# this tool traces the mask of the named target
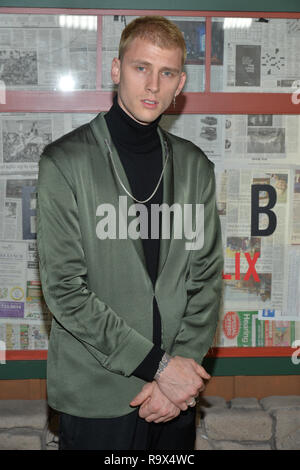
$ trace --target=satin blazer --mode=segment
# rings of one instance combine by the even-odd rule
[[[39,165],[37,219],[37,238],[41,279],[44,298],[53,316],[49,344],[47,366],[47,389],[49,405],[56,410],[81,417],[108,418],[126,415],[134,410],[128,404],[146,383],[131,374],[153,348],[153,297],[155,296],[161,316],[162,330],[161,347],[170,354],[191,358],[201,363],[213,340],[218,319],[222,282],[223,254],[220,225],[215,198],[214,166],[197,146],[158,128],[163,151],[163,164],[168,156],[163,178],[163,201],[169,209],[174,204],[183,207],[203,207],[202,220],[204,240],[200,249],[187,249],[187,239],[176,235],[178,224],[172,211],[166,211],[162,216],[170,226],[169,237],[166,232],[160,243],[158,275],[154,288],[147,272],[141,237],[125,236],[118,209],[122,200],[128,202],[128,208],[135,203],[120,185],[117,173],[127,189],[131,192],[127,177],[113,143],[104,118],[105,113],[99,113],[95,119],[48,145],[42,154]],[[117,231],[118,221],[123,231]],[[105,228],[109,235],[105,238]]]

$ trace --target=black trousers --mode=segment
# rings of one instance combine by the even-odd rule
[[[122,417],[105,419],[95,418],[84,418],[72,416],[64,413],[60,413],[59,438],[59,450],[190,450],[194,450],[195,442],[195,408],[189,408],[188,410],[181,412],[179,416],[172,420],[166,423],[149,423],[138,416],[138,410]]]

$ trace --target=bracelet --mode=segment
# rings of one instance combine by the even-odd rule
[[[158,368],[154,377],[155,380],[158,380],[160,376],[163,371],[167,366],[172,358],[173,357],[166,353],[165,352],[159,364]]]

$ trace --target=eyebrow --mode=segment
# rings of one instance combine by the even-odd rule
[[[149,62],[142,60],[135,60],[131,62],[132,65],[149,66],[153,65]],[[161,68],[161,71],[170,71],[176,73],[180,73],[180,71],[179,69],[165,66]]]

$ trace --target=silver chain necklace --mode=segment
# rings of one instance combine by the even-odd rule
[[[122,187],[127,194],[135,201],[139,203],[145,203],[149,201],[155,194],[157,191],[163,176],[169,156],[169,153],[167,145],[164,139],[164,143],[166,150],[166,158],[165,163],[163,167],[163,169],[157,184],[153,192],[148,198],[143,201],[136,199],[127,189],[121,180],[114,163],[112,155],[112,152],[107,139],[105,139],[105,144],[106,144],[108,148],[111,161],[115,172],[119,182]]]

